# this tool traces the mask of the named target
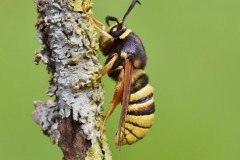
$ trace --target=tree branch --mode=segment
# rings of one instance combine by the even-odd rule
[[[35,61],[37,64],[41,61],[46,64],[48,71],[51,73],[50,84],[47,94],[55,100],[48,100],[47,102],[37,101],[34,104],[36,109],[33,113],[33,118],[40,126],[44,133],[50,137],[54,143],[59,145],[63,152],[65,160],[100,160],[102,159],[111,160],[111,154],[108,147],[106,135],[100,136],[100,126],[102,123],[102,114],[103,96],[102,85],[95,81],[101,67],[98,58],[97,52],[99,45],[96,37],[97,33],[91,20],[92,16],[91,10],[93,3],[89,0],[36,0],[37,6],[37,10],[39,14],[36,26],[40,41],[43,46],[36,54]]]

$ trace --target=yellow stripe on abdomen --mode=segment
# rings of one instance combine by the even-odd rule
[[[143,128],[135,126],[134,125],[130,123],[126,123],[125,125],[125,129],[126,127],[127,129],[132,131],[132,132],[138,139],[142,139],[146,134],[148,130],[148,128]]]
[[[141,127],[145,128],[149,128],[153,125],[152,124],[154,118],[154,114],[150,114],[150,115],[139,116],[131,115],[127,115],[126,118],[126,122],[131,122],[136,124]]]
[[[153,97],[152,99],[151,97],[148,101],[141,103],[135,103],[128,106],[128,112],[132,112],[137,111],[144,110],[148,109],[149,106],[154,103]]]
[[[153,89],[149,84],[147,85],[143,88],[136,92],[130,95],[130,102],[135,101],[152,93],[153,91]]]
[[[148,83],[148,78],[146,74],[145,75],[144,70],[138,69],[140,70],[134,70],[132,76],[131,87],[131,91],[130,98],[124,125],[121,129],[122,139],[123,137],[122,145],[128,144],[132,144],[143,138],[151,127],[153,123],[155,108],[155,106],[153,98],[153,89]],[[115,143],[118,145],[118,138],[119,136],[117,135]]]

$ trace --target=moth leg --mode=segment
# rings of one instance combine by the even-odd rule
[[[105,51],[107,47],[107,46],[111,46],[112,42],[113,44],[114,39],[110,34],[105,31],[105,27],[106,26],[102,27],[102,29],[96,26],[96,27],[99,31],[100,36],[99,41],[100,50],[103,52],[105,52]],[[105,39],[108,38],[107,40]]]
[[[103,68],[100,74],[96,79],[96,81],[99,81],[101,78],[102,77],[107,73],[108,73],[117,59],[118,58],[118,54],[116,53],[114,54],[113,55],[111,59]]]
[[[100,36],[99,40],[100,46],[100,50],[104,52],[106,47],[112,44],[114,40],[114,38],[105,30],[105,26],[99,21],[96,19],[92,17],[91,20],[92,23],[97,24],[101,26],[101,28],[96,25],[93,26],[99,31]],[[105,38],[107,38],[109,39],[105,41]]]
[[[119,66],[115,69],[110,71],[109,73],[120,71],[123,69],[123,66]]]
[[[124,82],[123,84],[124,74],[124,69],[122,69],[118,77],[118,81],[116,86],[115,89],[113,98],[111,102],[111,104],[105,116],[103,123],[101,127],[101,134],[102,134],[107,120],[112,113],[115,109],[118,104],[119,104],[122,99],[123,90]]]
[[[108,33],[107,32],[105,29],[105,27],[102,23],[102,27],[100,29],[99,27],[95,25],[96,29],[98,29],[100,33],[100,37],[104,37],[105,38],[106,37],[110,39],[115,39]]]
[[[108,37],[108,38],[113,40],[114,39],[110,34],[106,32],[104,24],[95,18],[93,17],[92,16],[90,20],[91,22],[91,23],[95,24],[95,27],[98,31],[99,29],[100,35],[100,37],[105,37],[103,38],[107,37]],[[100,25],[101,27],[100,29],[97,25]]]
[[[105,31],[105,27],[103,23],[97,19],[92,16],[91,15],[90,21],[94,24],[102,26],[102,30],[103,28]]]

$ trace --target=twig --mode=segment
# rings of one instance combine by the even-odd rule
[[[92,16],[91,9],[93,5],[91,0],[36,0],[38,13],[37,30],[40,41],[43,46],[36,54],[35,59],[37,65],[41,61],[46,65],[48,70],[51,74],[50,82],[50,86],[47,93],[53,99],[46,102],[36,101],[35,104],[36,109],[33,113],[33,118],[40,126],[44,133],[49,136],[54,143],[57,143],[63,152],[65,160],[100,160],[104,159],[111,160],[111,154],[108,147],[106,135],[103,135],[100,139],[100,126],[102,122],[102,116],[101,114],[103,102],[103,97],[102,85],[95,81],[101,67],[99,63],[97,51],[99,46],[96,36],[97,33],[91,20]]]

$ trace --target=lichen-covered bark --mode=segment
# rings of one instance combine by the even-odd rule
[[[108,147],[106,135],[100,136],[100,127],[102,120],[101,114],[103,102],[103,96],[102,85],[95,81],[101,67],[98,61],[98,56],[96,51],[98,50],[98,41],[96,37],[97,33],[91,20],[92,14],[91,9],[93,5],[90,0],[36,0],[37,10],[39,14],[37,24],[36,24],[38,36],[43,47],[36,53],[35,60],[37,64],[41,61],[46,65],[48,70],[51,74],[50,82],[50,86],[47,93],[52,98],[46,102],[36,101],[35,104],[36,109],[33,113],[33,118],[40,126],[44,133],[50,137],[54,143],[58,143],[64,154],[64,159],[69,160],[80,160],[84,159],[91,160],[111,159],[111,154]]]

